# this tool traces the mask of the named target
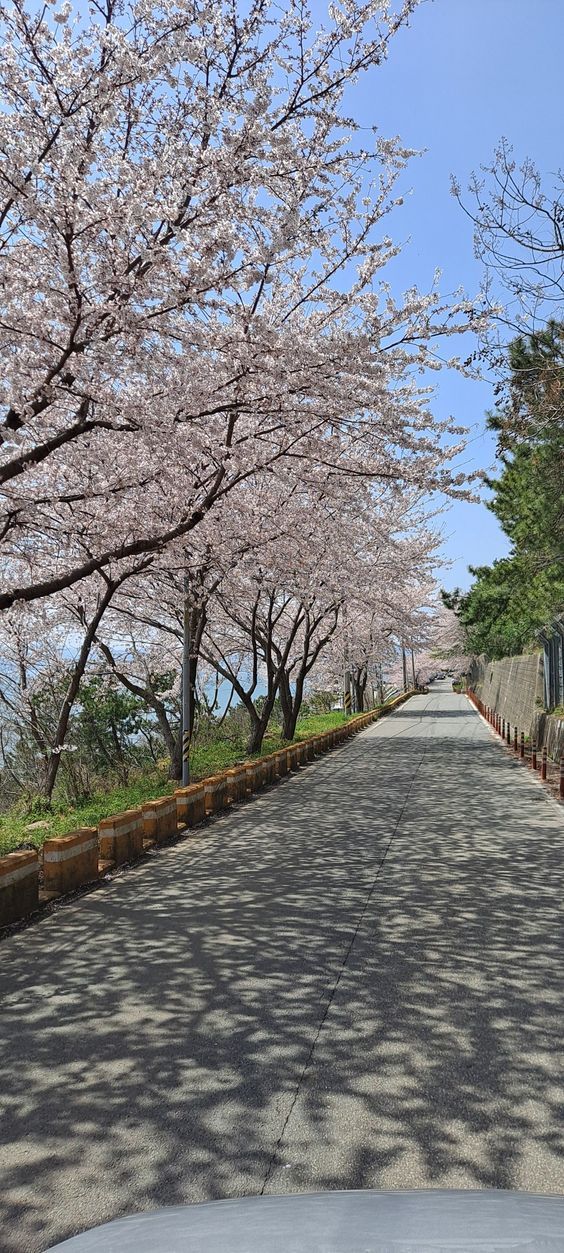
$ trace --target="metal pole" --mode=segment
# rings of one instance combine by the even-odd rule
[[[187,787],[190,782],[190,764],[189,760],[190,744],[190,702],[191,694],[190,671],[190,655],[191,651],[190,628],[189,580],[187,574],[184,579],[183,643],[182,676],[182,785]]]
[[[416,677],[414,657],[414,651],[412,646],[411,648],[411,657],[412,677],[413,687],[415,690],[416,684]]]
[[[407,692],[407,664],[406,651],[404,646],[402,643],[402,659],[403,681],[403,688],[404,692]]]

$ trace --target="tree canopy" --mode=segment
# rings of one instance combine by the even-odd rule
[[[494,658],[517,653],[536,643],[536,633],[556,614],[564,610],[564,325],[551,319],[543,329],[514,339],[507,350],[508,369],[501,392],[502,402],[488,420],[488,427],[497,433],[497,450],[501,465],[499,476],[485,480],[493,495],[488,503],[511,543],[511,554],[489,566],[471,567],[475,582],[466,596],[458,593],[446,598],[446,603],[456,608],[467,630],[470,650]]]

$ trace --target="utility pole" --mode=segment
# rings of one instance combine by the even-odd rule
[[[191,694],[190,656],[191,652],[190,623],[189,580],[187,573],[184,578],[183,640],[182,677],[182,786],[188,786],[190,782],[190,763],[189,759],[190,747],[190,716]]]
[[[414,651],[412,646],[410,650],[411,652],[411,659],[412,675],[413,687],[415,690],[416,684],[416,675],[414,657]]]

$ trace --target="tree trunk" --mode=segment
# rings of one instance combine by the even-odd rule
[[[283,718],[282,739],[289,740],[293,739],[297,717],[294,706],[289,678],[286,671],[282,670],[280,676],[279,695]]]
[[[196,695],[196,683],[201,643],[207,616],[207,605],[202,607],[195,606],[191,612],[190,637],[191,641],[190,654],[190,698],[189,723],[190,739],[193,734],[197,700]]]
[[[260,718],[255,715],[251,719],[251,730],[248,743],[248,751],[250,755],[260,752],[264,736],[268,723],[272,705],[267,716],[261,715]]]
[[[181,781],[182,777],[182,733],[180,727],[177,733],[173,738],[172,743],[172,748],[170,751],[170,760],[169,777],[174,780]]]
[[[103,616],[116,590],[117,584],[109,584],[86,631],[78,659],[73,671],[61,709],[55,735],[55,741],[48,760],[44,778],[42,792],[46,802],[50,804],[61,760],[61,750],[65,741],[71,712],[79,690],[80,685],[97,631]]]
[[[130,678],[118,669],[112,653],[108,646],[99,639],[97,644],[119,682],[129,691],[145,702],[148,707],[152,709],[157,719],[159,726],[171,762],[169,775],[172,779],[180,780],[182,776],[182,745],[181,726],[176,732],[171,725],[164,703],[159,699],[149,686],[143,686]]]
[[[403,689],[405,693],[408,689],[407,678],[407,664],[406,651],[404,646],[402,644],[402,660],[403,682]]]
[[[257,713],[251,700],[244,702],[251,719],[251,731],[248,744],[248,750],[249,754],[260,752],[263,740],[270,718],[276,697],[277,690],[276,686],[267,697],[260,716]]]
[[[361,670],[356,670],[353,677],[355,701],[355,708],[356,712],[361,713],[364,708],[364,697],[367,684],[368,675],[366,666]]]
[[[383,678],[382,665],[380,664],[378,668],[378,678],[377,683],[378,697],[380,705],[383,705],[384,701],[384,691]]]
[[[283,739],[292,740],[295,735],[296,726],[303,701],[303,693],[305,674],[301,669],[296,679],[294,693],[292,697],[290,681],[286,671],[282,672],[280,684],[280,695],[284,718],[283,723]],[[282,694],[285,686],[287,694],[285,704]]]

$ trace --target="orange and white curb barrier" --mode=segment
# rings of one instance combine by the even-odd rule
[[[218,813],[225,809],[226,801],[227,782],[224,774],[218,774],[203,781],[204,791],[205,811],[207,817]]]
[[[177,821],[180,826],[191,828],[204,821],[206,815],[205,808],[204,783],[200,782],[175,791],[174,795],[177,813]]]
[[[98,876],[98,832],[96,828],[82,828],[66,836],[49,838],[43,845],[43,884],[45,893],[49,895],[62,895],[88,883],[94,882]]]
[[[143,823],[143,835],[144,843],[149,843],[159,844],[176,835],[178,821],[175,795],[154,800],[144,803],[142,807]]]
[[[143,851],[144,821],[141,809],[127,811],[104,819],[99,823],[99,849],[101,859],[119,865],[134,860],[142,855]]]
[[[12,852],[0,859],[0,926],[18,921],[38,908],[39,861],[37,850]]]

